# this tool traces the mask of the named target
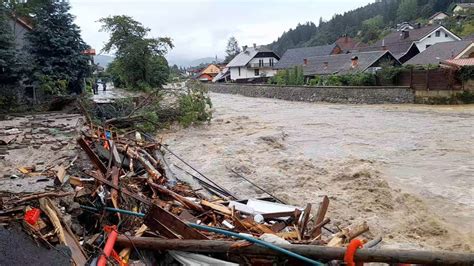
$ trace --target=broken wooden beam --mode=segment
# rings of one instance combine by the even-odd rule
[[[336,234],[334,236],[329,242],[326,246],[333,247],[337,247],[341,246],[345,243],[347,243],[351,240],[365,232],[369,231],[369,227],[365,221],[362,223],[353,225],[345,228]]]
[[[206,200],[201,200],[201,205],[209,208],[219,212],[226,215],[231,216],[232,216],[232,210],[229,208],[223,205],[210,202]]]
[[[183,205],[188,208],[198,212],[201,213],[205,212],[205,211],[201,206],[182,196],[170,190],[163,186],[154,183],[148,180],[148,184],[159,192],[171,197],[182,204]]]
[[[90,147],[87,143],[84,138],[81,137],[77,139],[77,141],[80,146],[86,153],[95,166],[98,168],[103,175],[106,175],[107,169],[105,165],[102,162],[97,155]]]
[[[144,219],[144,223],[151,229],[161,232],[160,229],[163,230],[163,227],[167,229],[173,233],[173,235],[179,235],[185,239],[208,239],[207,237],[195,229],[190,227],[173,214],[155,204],[153,204],[150,210],[146,215]]]
[[[314,223],[315,225],[320,223],[324,220],[329,204],[329,198],[326,196],[324,196],[322,201],[319,206],[318,211],[314,219]],[[310,234],[311,238],[319,238],[321,234],[321,227],[314,227]]]
[[[257,245],[253,245],[236,248],[235,241],[207,240],[165,240],[157,238],[147,237],[133,237],[119,236],[116,243],[121,246],[158,251],[171,250],[176,250],[201,253],[228,254],[268,256],[282,256],[282,254]],[[395,263],[427,264],[446,265],[474,265],[474,253],[460,253],[440,251],[422,251],[406,250],[384,249],[358,249],[353,260],[357,262],[372,262]],[[309,245],[282,245],[278,244],[277,246],[309,258],[319,260],[343,260],[344,256],[346,252],[346,248]]]

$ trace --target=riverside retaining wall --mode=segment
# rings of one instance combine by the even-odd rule
[[[292,101],[321,102],[340,103],[367,104],[375,104],[392,103],[396,104],[403,103],[415,103],[415,92],[408,87],[391,86],[363,87],[321,87],[299,86],[288,86],[266,85],[246,84],[224,83],[216,83],[214,84],[207,84],[210,91],[217,93],[239,94],[244,96],[253,97],[260,97],[273,98]]]

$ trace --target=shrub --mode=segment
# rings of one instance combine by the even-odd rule
[[[206,86],[200,82],[194,81],[188,81],[186,85],[188,89],[187,93],[180,95],[179,102],[180,116],[179,120],[182,125],[186,127],[192,125],[190,124],[205,122],[211,120],[212,116],[210,109],[212,107],[212,103],[208,95],[207,96],[208,91]]]
[[[269,85],[270,84],[285,85],[304,85],[304,77],[303,68],[300,66],[295,66],[295,67],[291,69],[279,70],[276,75],[275,75],[268,80]]]
[[[459,79],[463,81],[467,81],[471,79],[474,79],[474,66],[464,66],[458,71],[458,75]]]

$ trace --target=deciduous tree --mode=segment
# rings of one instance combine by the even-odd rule
[[[161,87],[167,81],[169,74],[169,69],[168,64],[164,56],[173,46],[171,39],[167,37],[153,38],[146,37],[151,30],[129,16],[121,15],[99,19],[102,24],[101,30],[110,33],[110,37],[103,49],[104,52],[115,52],[116,57],[110,70],[110,72],[116,82],[115,86],[123,86],[132,89],[144,89]]]

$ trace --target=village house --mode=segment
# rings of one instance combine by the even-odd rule
[[[230,61],[226,66],[229,70],[231,80],[237,82],[259,82],[264,81],[276,74],[276,70],[273,68],[280,58],[277,54],[267,48],[259,47],[258,48],[255,43],[252,47],[243,46],[243,51]]]
[[[333,54],[337,54],[341,53],[341,49],[338,45],[334,44],[329,44],[331,45],[326,45],[318,46],[297,48],[289,49],[284,53],[279,62],[275,64],[274,69],[284,69],[291,68],[295,66],[302,66],[306,60],[310,57],[319,56],[324,56]]]
[[[474,3],[457,3],[453,8],[453,15],[455,15],[461,13],[466,12],[470,10],[474,10]]]
[[[415,27],[408,22],[403,22],[398,24],[397,23],[396,31],[411,30],[415,28]]]
[[[371,46],[359,49],[362,52],[367,51],[388,50],[402,63],[407,61],[419,53],[424,51],[429,47],[437,43],[462,40],[457,36],[448,30],[444,26],[438,25],[429,25],[431,26],[420,27],[410,30],[403,30],[399,32],[393,32]]]
[[[463,66],[473,66],[474,64],[474,41],[471,40],[469,44],[460,52],[453,58],[441,61],[441,65],[447,65],[460,67]]]
[[[437,24],[449,16],[449,15],[443,12],[437,12],[429,18],[429,23],[430,25],[435,24]]]
[[[368,52],[361,52],[312,57],[308,58],[306,63],[303,67],[304,75],[309,78],[320,75],[347,74],[365,72],[375,73],[380,67],[383,62],[390,62],[395,66],[401,65],[399,61],[394,56],[390,51],[372,51]]]
[[[404,65],[440,65],[441,61],[457,59],[464,58],[474,58],[474,51],[470,50],[473,46],[474,40],[462,40],[462,41],[458,41],[439,43],[433,45],[428,48],[424,51],[404,63]]]
[[[196,78],[198,80],[202,82],[209,82],[213,80],[213,78],[219,74],[221,70],[218,65],[214,64],[210,64],[202,70]]]
[[[9,17],[9,23],[12,29],[13,33],[15,46],[17,50],[21,50],[25,47],[27,42],[25,34],[33,29],[31,25],[32,24],[29,24],[25,18],[21,18],[13,15]]]

